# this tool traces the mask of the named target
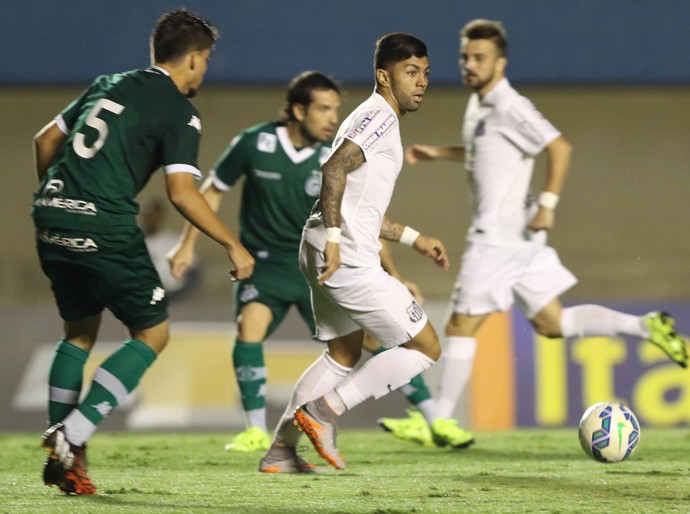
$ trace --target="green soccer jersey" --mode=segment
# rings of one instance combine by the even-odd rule
[[[61,146],[40,185],[33,202],[33,218],[37,227],[69,229],[100,233],[122,230],[135,226],[138,206],[134,198],[158,168],[164,165],[166,172],[189,172],[201,177],[197,164],[201,125],[198,112],[161,68],[152,68],[99,77],[56,118],[58,126],[68,137]]]
[[[221,190],[227,190],[244,176],[244,181],[240,211],[240,237],[242,244],[260,258],[294,256],[298,251],[303,226],[320,192],[321,182],[321,166],[330,152],[330,144],[318,144],[298,150],[291,144],[285,125],[276,122],[262,124],[246,129],[233,139],[214,167],[214,185]]]

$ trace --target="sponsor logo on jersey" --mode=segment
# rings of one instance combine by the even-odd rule
[[[61,197],[53,197],[43,196],[35,199],[33,205],[39,207],[48,207],[62,209],[67,212],[94,216],[97,215],[97,209],[94,203],[86,201]]]
[[[200,118],[193,114],[190,120],[187,125],[192,127],[194,128],[201,134],[202,130],[202,126],[201,123]]]
[[[310,196],[315,197],[319,196],[321,187],[321,183],[322,181],[320,172],[312,171],[313,175],[306,180],[304,186],[306,194]]]
[[[421,320],[423,316],[423,311],[421,307],[414,300],[406,310],[411,321],[415,323]]]
[[[278,172],[266,171],[262,170],[254,169],[253,172],[256,177],[259,178],[271,180],[282,180],[282,175]]]
[[[76,252],[97,252],[99,248],[97,244],[91,238],[85,237],[68,237],[57,234],[52,234],[46,230],[39,233],[38,239],[44,243],[63,247]]]
[[[48,183],[44,186],[43,193],[45,195],[49,195],[59,193],[64,187],[64,181],[57,179],[53,179],[48,181]]]
[[[277,135],[264,132],[260,132],[258,136],[257,143],[257,149],[262,152],[267,153],[274,153],[277,147]]]
[[[165,296],[165,291],[162,287],[158,286],[152,291],[152,295],[150,303],[150,305],[154,305],[159,302],[163,300]]]
[[[254,284],[244,284],[239,296],[239,300],[244,303],[247,303],[259,297],[260,292],[259,291]]]
[[[370,111],[367,112],[357,128],[347,134],[346,138],[351,139],[355,138],[357,134],[362,133],[379,111]]]
[[[394,115],[391,115],[383,124],[362,143],[362,148],[366,150],[373,144],[382,136],[384,135],[386,131],[396,123],[397,119]]]

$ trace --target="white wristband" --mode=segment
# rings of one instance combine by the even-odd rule
[[[405,226],[400,238],[400,243],[404,244],[408,246],[412,246],[417,238],[419,237],[420,233],[408,226]]]
[[[551,192],[544,191],[540,193],[538,200],[538,205],[545,208],[551,209],[555,209],[559,201],[559,195]]]
[[[327,227],[326,230],[327,235],[325,239],[329,242],[336,243],[340,243],[341,235],[341,228],[339,227]]]

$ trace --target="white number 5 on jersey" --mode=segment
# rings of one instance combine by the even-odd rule
[[[93,107],[84,123],[98,131],[97,138],[89,148],[84,144],[85,138],[84,134],[78,132],[74,137],[72,146],[77,155],[85,159],[89,159],[95,156],[103,146],[108,135],[108,127],[106,122],[98,117],[101,110],[104,109],[118,115],[124,110],[124,106],[105,98],[99,100]]]

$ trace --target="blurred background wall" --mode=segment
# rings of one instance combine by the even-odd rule
[[[453,144],[459,142],[462,116],[469,92],[460,85],[457,32],[464,23],[477,17],[503,20],[509,34],[509,79],[574,143],[575,155],[550,241],[581,282],[565,296],[565,301],[598,300],[647,304],[690,301],[690,238],[686,237],[688,226],[690,95],[690,10],[685,2],[670,0],[482,0],[417,2],[398,0],[336,2],[260,0],[247,1],[195,0],[183,4],[214,22],[223,33],[210,64],[207,82],[194,102],[202,115],[203,127],[200,166],[206,172],[233,136],[244,127],[277,117],[288,79],[305,69],[318,69],[343,82],[342,118],[369,94],[373,86],[371,63],[375,39],[385,33],[398,30],[413,33],[428,42],[432,70],[430,88],[421,110],[403,119],[403,143]],[[6,25],[0,36],[0,114],[0,164],[4,178],[0,196],[0,319],[3,329],[0,368],[6,378],[0,400],[9,405],[36,342],[54,342],[62,327],[34,252],[29,206],[34,186],[30,138],[99,74],[147,66],[149,31],[160,14],[182,4],[165,0],[135,1],[38,0],[31,2],[1,2]],[[447,299],[455,279],[470,213],[464,171],[453,164],[437,163],[404,168],[389,212],[392,217],[445,240],[454,264],[445,274],[406,248],[393,248],[401,271],[421,286],[440,328]],[[203,272],[201,287],[175,307],[175,319],[231,322],[232,313],[222,251],[204,240],[198,245]],[[227,194],[220,213],[235,228],[240,188]],[[140,196],[142,201],[165,195],[160,173]],[[304,328],[293,320],[276,338],[304,339]],[[165,227],[176,232],[181,227],[180,217],[171,211]],[[104,334],[118,340],[122,330],[106,323]],[[536,191],[542,179],[544,163],[539,161],[535,175]],[[680,327],[690,332],[687,320],[680,319]]]

